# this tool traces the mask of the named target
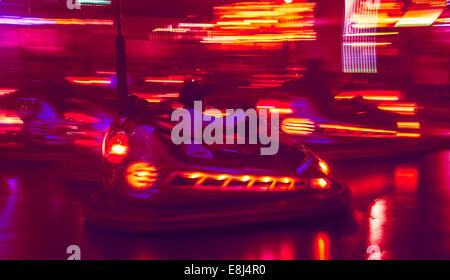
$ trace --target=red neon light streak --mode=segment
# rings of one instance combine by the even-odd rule
[[[110,84],[113,82],[108,78],[88,77],[65,77],[67,78],[65,79],[74,84],[94,85],[103,85]]]

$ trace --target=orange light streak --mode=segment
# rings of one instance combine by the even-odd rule
[[[420,123],[418,122],[397,122],[397,127],[403,129],[420,129]]]
[[[67,80],[72,83],[76,84],[93,85],[105,85],[110,84],[113,82],[108,78],[88,77],[66,77],[66,81]]]

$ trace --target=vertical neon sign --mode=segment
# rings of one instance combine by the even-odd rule
[[[377,21],[377,14],[381,0],[345,0],[345,15],[343,28],[342,51],[342,71],[349,73],[377,73],[376,48],[376,41],[375,36]]]

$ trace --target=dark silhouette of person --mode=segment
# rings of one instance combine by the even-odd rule
[[[199,81],[197,81],[194,79],[188,79],[184,81],[184,84],[180,92],[179,97],[179,102],[187,109],[194,109],[194,102],[197,101],[202,101],[202,106],[203,104],[202,112],[205,107],[205,99],[207,91],[207,88],[203,85],[201,85]]]

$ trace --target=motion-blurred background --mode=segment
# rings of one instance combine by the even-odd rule
[[[253,106],[279,113],[281,130],[302,142],[325,159],[344,163],[339,174],[356,194],[359,208],[356,220],[364,230],[356,238],[342,240],[339,226],[331,226],[330,232],[307,229],[308,241],[334,248],[328,257],[365,257],[364,246],[375,243],[395,248],[391,242],[406,231],[403,227],[386,235],[383,225],[403,218],[405,213],[396,211],[402,207],[405,190],[408,198],[429,203],[429,197],[449,197],[448,188],[450,128],[450,98],[449,83],[450,33],[449,2],[444,0],[280,0],[268,1],[204,0],[173,0],[165,1],[123,0],[123,20],[127,59],[129,93],[153,103],[175,102],[186,78],[206,79],[214,85],[207,99],[207,106],[221,109]],[[36,176],[35,167],[53,168],[52,176],[100,183],[101,142],[107,127],[117,115],[116,65],[116,4],[110,0],[0,0],[0,157],[4,172],[1,176],[5,193],[0,204],[0,213],[13,213],[8,204],[18,193],[19,205],[27,200],[30,176]],[[400,249],[385,257],[402,258],[408,257],[410,244],[420,242],[420,247],[410,255],[421,258],[448,257],[448,228],[443,227],[436,241],[437,251],[426,251],[424,242],[417,236],[400,243]],[[310,258],[293,234],[287,233],[288,258]],[[235,254],[217,251],[213,254],[207,251],[198,255],[172,255],[164,253],[162,258],[189,257],[240,258],[251,253]],[[104,246],[90,256],[122,258],[138,256],[133,253],[109,252]],[[15,220],[7,220],[12,215],[0,214],[6,232],[17,231]],[[82,194],[64,193],[57,197],[47,196],[42,201],[67,201]],[[13,243],[0,243],[5,248],[3,256],[27,257],[26,252],[12,253]],[[424,220],[436,213],[444,215],[448,208],[442,207],[421,216]],[[374,199],[392,192],[402,198],[383,197],[382,203]],[[44,193],[61,183],[52,182],[42,187]],[[373,174],[360,170],[367,160]],[[374,217],[382,221],[378,224],[361,222]],[[32,258],[41,256],[36,250]],[[342,250],[344,245],[354,249]],[[437,167],[429,172],[429,166]]]

